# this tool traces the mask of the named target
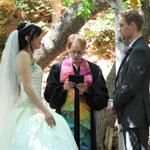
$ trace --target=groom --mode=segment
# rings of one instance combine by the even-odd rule
[[[108,104],[108,108],[112,109],[112,105],[116,110],[118,114],[118,120],[119,124],[124,128],[122,130],[123,132],[125,146],[124,149],[129,150],[147,150],[148,146],[148,140],[150,121],[150,102],[149,95],[150,73],[150,49],[144,39],[142,35],[142,28],[144,21],[143,17],[139,11],[133,10],[128,10],[120,14],[119,22],[120,26],[120,30],[122,37],[130,43],[128,51],[120,66],[116,79],[116,88]]]

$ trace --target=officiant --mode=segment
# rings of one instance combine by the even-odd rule
[[[100,110],[106,107],[108,98],[108,92],[102,72],[101,68],[95,64],[90,62],[82,57],[85,52],[86,46],[86,42],[83,36],[79,34],[73,34],[69,36],[66,47],[69,53],[69,57],[65,58],[63,61],[53,65],[47,79],[47,83],[46,88],[44,94],[45,99],[50,105],[50,107],[54,108],[59,113],[66,119],[73,133],[78,146],[80,150],[96,150],[96,140],[95,121],[94,110]],[[74,80],[69,76],[72,75]],[[77,79],[79,81],[76,83]]]

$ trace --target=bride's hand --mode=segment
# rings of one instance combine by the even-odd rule
[[[45,114],[44,112],[45,120],[49,126],[50,125],[52,127],[54,127],[56,124],[55,120],[50,112],[46,112]]]

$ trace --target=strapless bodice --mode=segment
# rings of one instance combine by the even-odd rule
[[[41,99],[41,90],[42,82],[43,72],[41,68],[38,64],[35,64],[31,66],[31,81],[32,87],[37,96]],[[24,90],[22,82],[20,80],[20,92],[19,101],[27,102],[31,102],[28,97]]]

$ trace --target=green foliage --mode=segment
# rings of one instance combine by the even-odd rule
[[[16,5],[18,6],[23,10],[27,12],[30,11],[32,11],[32,9],[37,11],[44,10],[45,8],[45,10],[50,12],[51,14],[52,9],[51,11],[50,5],[44,5],[47,3],[51,4],[50,3],[50,0],[14,0]]]
[[[82,6],[78,12],[77,11],[77,15],[81,15],[85,20],[88,20],[90,17],[91,16],[91,12],[95,9],[95,6],[92,0],[82,0],[83,5]]]
[[[37,17],[43,14],[48,14],[46,15],[52,14],[51,3],[50,4],[51,0],[14,0],[14,1],[16,5],[16,6],[20,8],[20,10],[24,11],[29,17],[29,21],[30,19],[31,21],[37,18],[39,18]]]
[[[81,16],[86,20],[88,20],[90,18],[91,14],[91,13],[95,8],[94,2],[91,0],[84,0],[80,1],[81,3],[82,1],[82,6],[77,12],[77,16]],[[63,0],[62,3],[62,5],[68,7],[75,3],[79,2],[79,1],[79,0]]]
[[[21,0],[14,0],[14,2],[20,9],[28,12],[30,10],[28,6],[28,4]]]
[[[115,23],[114,20],[114,10],[112,9],[108,9],[108,10],[103,12],[97,17],[97,21],[96,21],[86,30],[85,31],[85,35],[91,38],[94,38],[101,41],[101,40],[106,41],[108,41],[112,39],[112,37],[111,37],[115,29],[114,28],[115,25],[113,24]],[[107,33],[107,35],[103,34],[106,33]]]
[[[66,7],[68,7],[77,2],[79,2],[79,0],[62,0],[62,5]]]
[[[131,9],[131,1],[130,0],[126,0],[124,3],[123,1],[122,10]],[[141,8],[141,4],[140,0],[138,0],[138,3],[137,8],[141,9],[139,8]]]
[[[94,20],[90,23],[88,27],[87,26],[85,31],[84,29],[84,36],[91,41],[90,39],[92,39],[95,51],[95,55],[99,55],[103,56],[110,55],[109,52],[110,54],[109,50],[114,50],[114,44],[115,38],[114,34],[115,28],[114,12],[115,11],[111,8],[106,11],[104,11],[98,14],[96,20]]]

